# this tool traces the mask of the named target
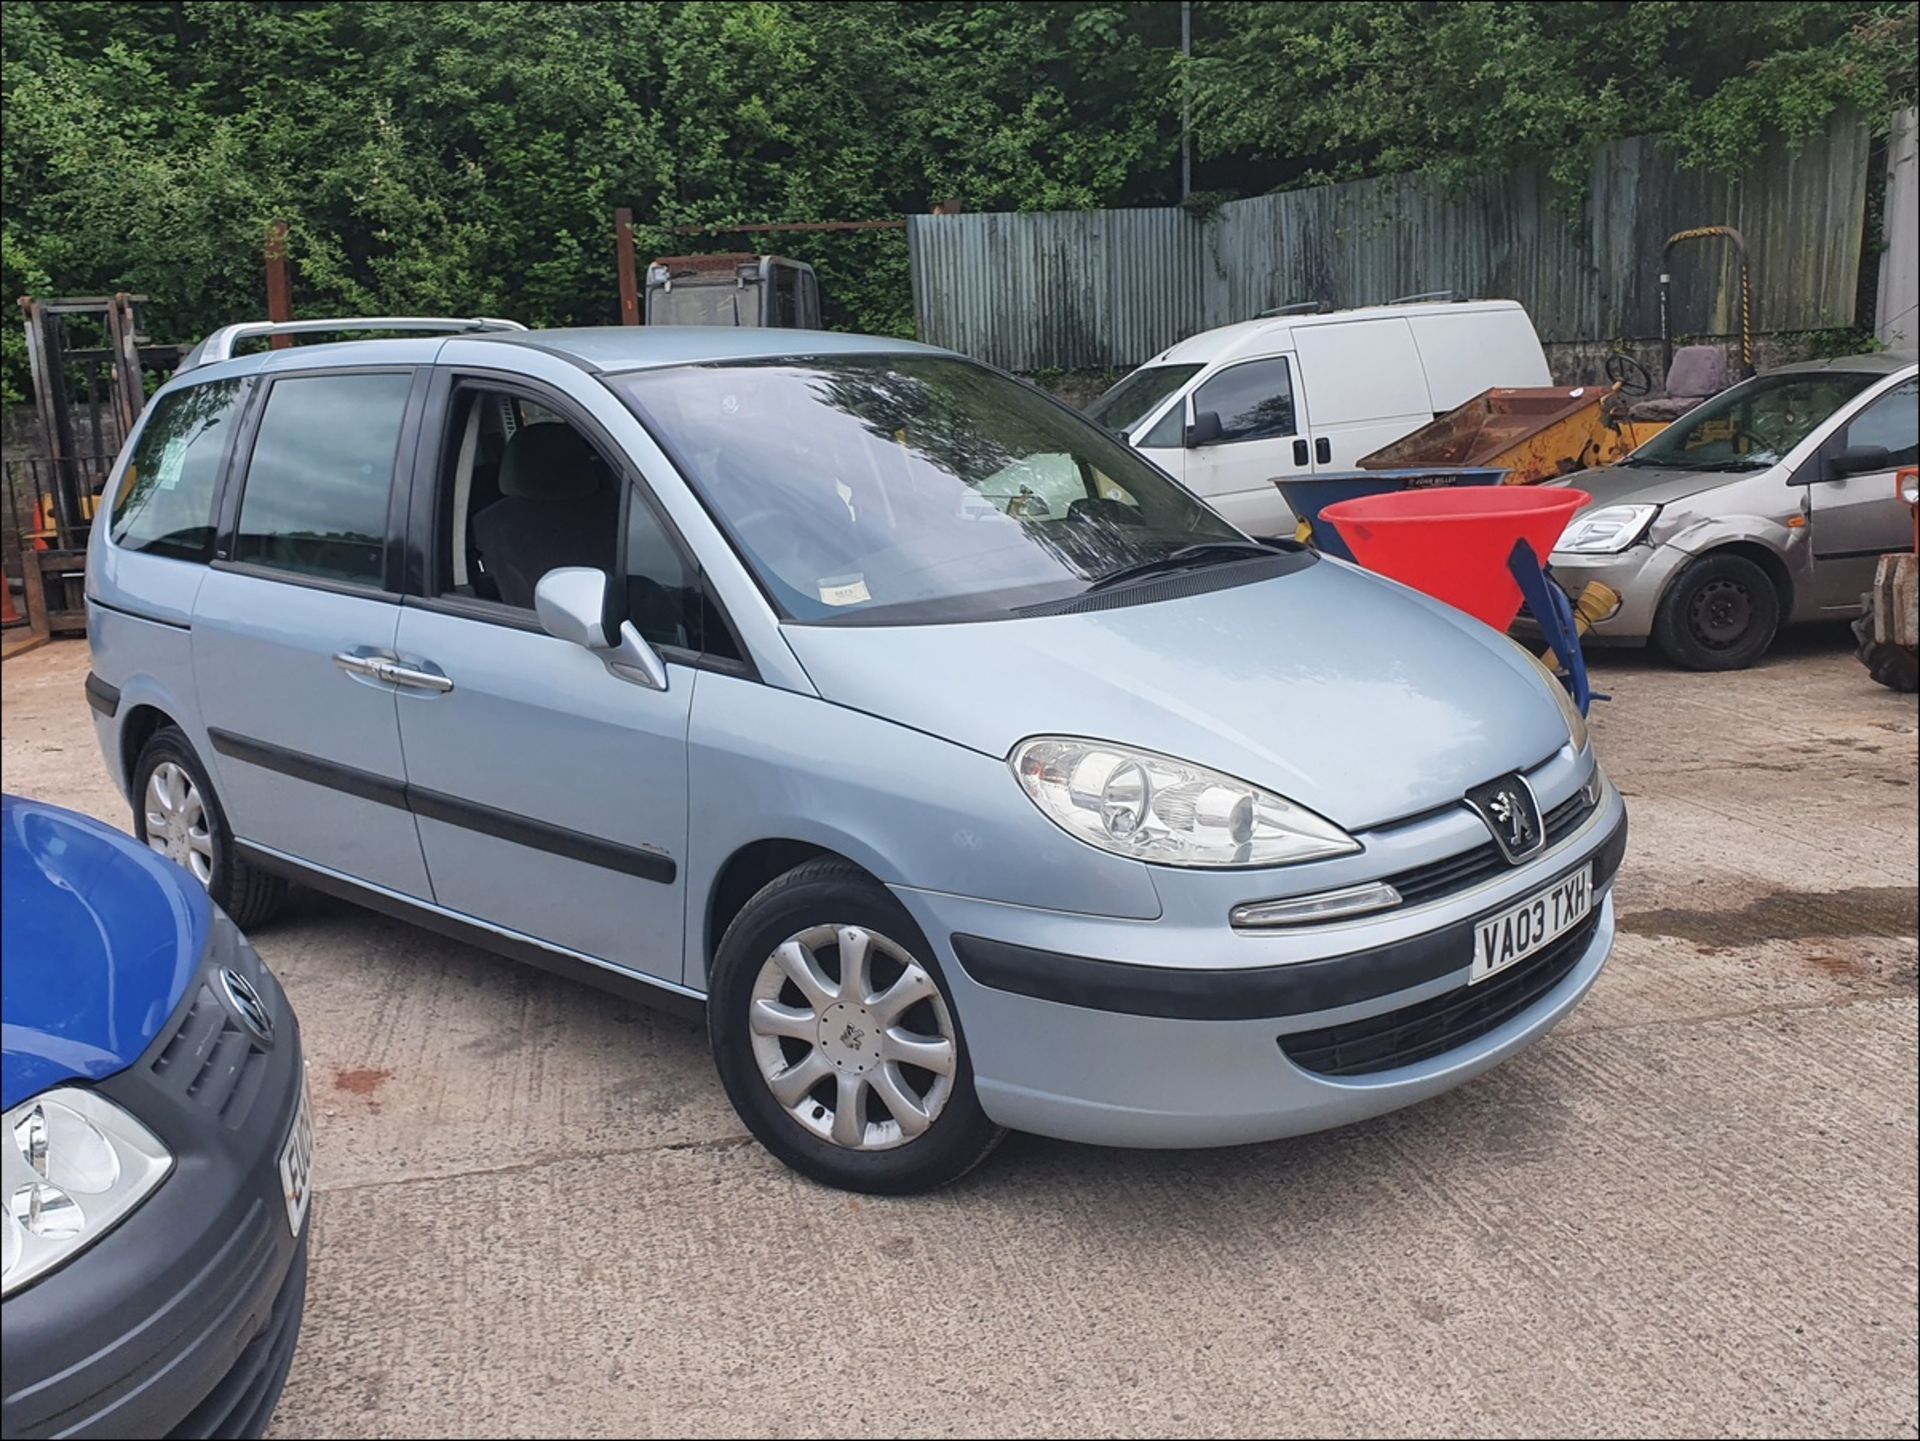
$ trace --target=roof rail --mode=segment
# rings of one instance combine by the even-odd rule
[[[1385,304],[1392,305],[1438,302],[1459,303],[1468,301],[1471,297],[1464,293],[1453,289],[1445,289],[1400,296],[1390,300]]]
[[[1328,302],[1321,300],[1304,300],[1292,302],[1261,311],[1255,318],[1270,318],[1294,315],[1328,313],[1331,308]]]
[[[277,322],[268,321],[246,322],[225,326],[209,334],[183,359],[176,373],[231,358],[239,341],[267,336],[355,331],[396,331],[452,333],[483,331],[524,331],[527,327],[513,320],[487,317],[458,318],[437,317],[390,316],[300,320]]]

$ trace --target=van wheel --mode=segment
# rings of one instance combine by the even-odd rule
[[[979,1108],[960,1026],[929,946],[899,901],[858,868],[839,860],[815,860],[776,878],[752,897],[728,927],[716,953],[707,1010],[718,1073],[737,1112],[758,1140],[788,1166],[824,1184],[864,1192],[902,1195],[953,1182],[986,1158],[1004,1134]]]
[[[1706,672],[1740,669],[1753,665],[1770,647],[1780,623],[1780,600],[1770,578],[1759,565],[1739,555],[1719,553],[1705,555],[1686,566],[1667,589],[1656,612],[1652,635],[1661,650],[1677,665]]]
[[[210,782],[181,729],[170,725],[158,729],[141,750],[132,777],[135,835],[154,851],[178,863],[204,885],[215,902],[244,930],[266,921],[279,909],[288,889],[286,882],[237,856],[223,810]]]

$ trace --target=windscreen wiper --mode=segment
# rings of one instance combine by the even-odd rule
[[[1094,581],[1083,594],[1098,592],[1155,574],[1188,570],[1211,564],[1278,554],[1274,548],[1251,541],[1216,541],[1184,545],[1164,555],[1123,567]]]

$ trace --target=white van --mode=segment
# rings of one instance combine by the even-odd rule
[[[1120,381],[1087,410],[1092,418],[1117,432],[1245,531],[1255,535],[1292,534],[1295,522],[1274,480],[1353,469],[1362,458],[1492,387],[1548,386],[1553,382],[1538,338],[1524,308],[1512,300],[1407,303],[1315,314],[1278,314],[1215,329],[1176,344]]]

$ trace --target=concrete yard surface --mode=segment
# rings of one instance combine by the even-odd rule
[[[699,1028],[313,894],[253,937],[299,1008],[318,1114],[318,1189],[306,1329],[274,1429],[276,1435],[777,1435],[1916,1434],[1916,705],[1872,684],[1834,627],[1789,636],[1759,669],[1731,675],[1685,674],[1638,652],[1597,657],[1596,743],[1632,809],[1633,840],[1618,885],[1621,941],[1594,991],[1563,1025],[1519,1058],[1440,1100],[1340,1132],[1227,1151],[1126,1153],[1016,1136],[962,1184],[928,1197],[885,1201],[824,1190],[789,1173],[748,1138],[723,1097]],[[4,788],[130,824],[95,746],[83,689],[86,647],[59,641],[4,665]]]

